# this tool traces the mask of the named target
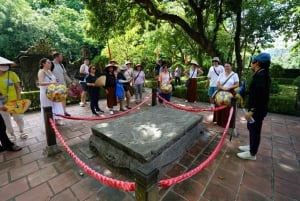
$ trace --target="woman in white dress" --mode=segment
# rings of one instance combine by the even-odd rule
[[[56,125],[64,125],[61,117],[54,115],[57,114],[62,114],[63,116],[64,112],[63,107],[61,102],[54,102],[49,99],[48,98],[46,94],[47,87],[51,84],[58,84],[56,78],[50,69],[51,67],[51,62],[48,58],[44,58],[40,60],[40,69],[38,72],[38,82],[40,90],[40,102],[42,118],[44,116],[43,113],[43,107],[52,106],[53,118],[55,121]]]

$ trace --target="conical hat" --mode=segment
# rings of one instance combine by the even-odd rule
[[[96,80],[95,85],[96,87],[100,87],[105,86],[106,80],[106,76],[102,75],[104,76],[101,76]]]
[[[0,56],[0,65],[3,64],[12,64],[15,63],[5,58]]]

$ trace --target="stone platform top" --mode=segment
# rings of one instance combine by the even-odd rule
[[[105,121],[104,123],[100,123],[92,127],[93,134],[107,141],[114,146],[119,148],[141,161],[147,162],[161,153],[179,139],[186,134],[186,132],[202,122],[202,116],[200,115],[164,107],[157,106],[155,107],[151,107],[117,118]]]

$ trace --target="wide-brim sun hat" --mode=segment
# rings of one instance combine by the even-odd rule
[[[137,67],[141,67],[143,70],[143,65],[141,64],[136,64],[134,68],[137,69]]]
[[[117,64],[119,63],[115,60],[113,59],[109,61],[109,65],[110,64],[114,63]]]
[[[118,68],[118,65],[113,64],[109,64],[105,66],[105,70],[106,69],[110,67],[114,67],[112,68],[116,69]]]
[[[127,66],[126,65],[122,65],[122,67],[121,65],[119,69],[122,70],[127,70]]]
[[[5,58],[0,56],[0,65],[9,65],[14,64],[14,62],[9,60]]]
[[[217,61],[219,64],[220,60],[219,57],[214,57],[212,60],[212,62]]]
[[[199,65],[196,61],[192,60],[190,63],[191,64],[195,64],[193,65],[199,66]]]
[[[126,60],[125,65],[130,64],[132,64],[132,62],[128,61],[127,62]]]

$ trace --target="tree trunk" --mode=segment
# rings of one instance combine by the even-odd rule
[[[242,1],[237,1],[235,2],[240,5],[237,6],[236,15],[236,30],[234,39],[235,45],[235,51],[237,67],[237,72],[239,76],[240,77],[241,77],[243,66],[243,64],[241,54],[240,36],[241,32],[241,21],[242,5]]]

